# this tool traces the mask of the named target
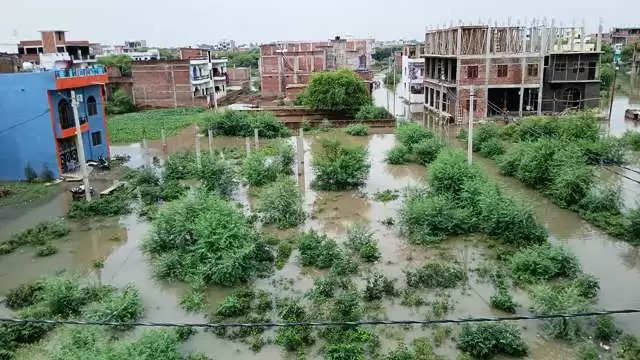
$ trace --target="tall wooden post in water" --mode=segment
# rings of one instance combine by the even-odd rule
[[[195,126],[195,139],[196,157],[196,161],[198,169],[202,168],[201,167],[201,151],[200,147],[199,130],[199,126],[197,123]]]

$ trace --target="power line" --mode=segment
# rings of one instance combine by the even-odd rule
[[[46,109],[41,113],[32,118],[26,120],[13,125],[1,130],[0,131],[0,135],[12,129],[25,124],[32,121],[37,119],[46,114],[49,113],[49,109]]]
[[[70,320],[29,319],[7,318],[0,318],[0,322],[26,324],[26,323],[37,324],[68,325],[95,326],[151,327],[206,328],[264,328],[287,327],[317,327],[340,326],[413,325],[452,324],[458,324],[488,322],[499,322],[508,321],[562,319],[611,315],[640,313],[640,309],[622,309],[620,310],[611,310],[588,312],[560,314],[527,315],[506,317],[488,317],[432,320],[376,320],[354,321],[288,322],[250,323],[185,323],[163,322],[114,322]]]

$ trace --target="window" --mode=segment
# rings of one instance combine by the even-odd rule
[[[467,78],[471,79],[478,78],[478,66],[476,65],[472,66],[468,66],[467,69]]]
[[[101,132],[99,131],[95,131],[97,132],[92,132],[91,136],[92,140],[92,144],[93,146],[97,146],[102,144]]]
[[[467,111],[467,113],[470,109],[470,99],[467,99],[466,102],[466,106],[465,111]],[[473,103],[474,111],[474,113],[477,109],[477,99],[474,99]]]
[[[59,31],[60,32],[56,32],[57,39],[58,41],[62,41],[63,40],[62,36],[63,38],[63,32]]]
[[[508,71],[508,65],[497,65],[497,77],[507,77]]]
[[[533,77],[537,77],[538,75],[538,64],[528,64],[527,69],[528,76]]]
[[[556,62],[554,68],[555,71],[560,72],[565,72],[566,70],[566,66],[567,66],[566,62]]]
[[[64,47],[57,47],[56,49],[58,53],[64,53],[65,51]]]
[[[61,99],[58,105],[58,112],[60,124],[62,129],[66,129],[71,128],[75,126],[74,121],[72,115],[71,108],[67,100]]]
[[[87,108],[88,116],[92,116],[97,114],[97,104],[95,99],[94,96],[89,96],[87,99]]]

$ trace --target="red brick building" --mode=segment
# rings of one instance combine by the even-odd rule
[[[85,40],[81,41],[71,41],[66,39],[66,31],[58,30],[51,30],[49,31],[40,31],[41,35],[41,40],[24,40],[19,42],[18,47],[18,53],[22,62],[30,62],[37,65],[41,65],[41,55],[57,55],[58,61],[77,62],[91,62],[95,61],[95,54],[93,54],[92,44]],[[46,56],[50,60],[57,61],[56,57]]]
[[[307,42],[280,42],[261,45],[260,58],[261,88],[263,97],[285,96],[292,99],[306,87],[313,73],[328,70],[334,70],[347,67],[358,72],[363,80],[369,82],[374,78],[371,70],[374,39],[341,39],[337,37],[330,41]]]

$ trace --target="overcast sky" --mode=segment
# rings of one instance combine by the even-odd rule
[[[274,1],[262,0],[227,0],[223,1],[191,0],[124,0],[88,1],[0,0],[0,41],[12,38],[12,34],[17,31],[19,39],[39,39],[38,29],[60,29],[70,31],[67,40],[86,40],[110,44],[130,39],[146,39],[152,46],[175,46],[217,42],[222,39],[234,39],[237,43],[252,42],[260,43],[278,40],[316,40],[327,39],[336,35],[352,35],[356,37],[373,37],[379,40],[406,39],[423,39],[425,26],[460,20],[477,22],[479,18],[505,21],[510,16],[514,25],[518,19],[530,22],[532,18],[554,17],[566,25],[576,22],[580,26],[584,17],[589,31],[596,31],[599,18],[603,19],[605,30],[612,26],[640,26],[640,0],[544,0],[530,1],[510,0],[506,1],[454,0],[441,1],[425,0],[325,0],[321,1],[297,0]]]

